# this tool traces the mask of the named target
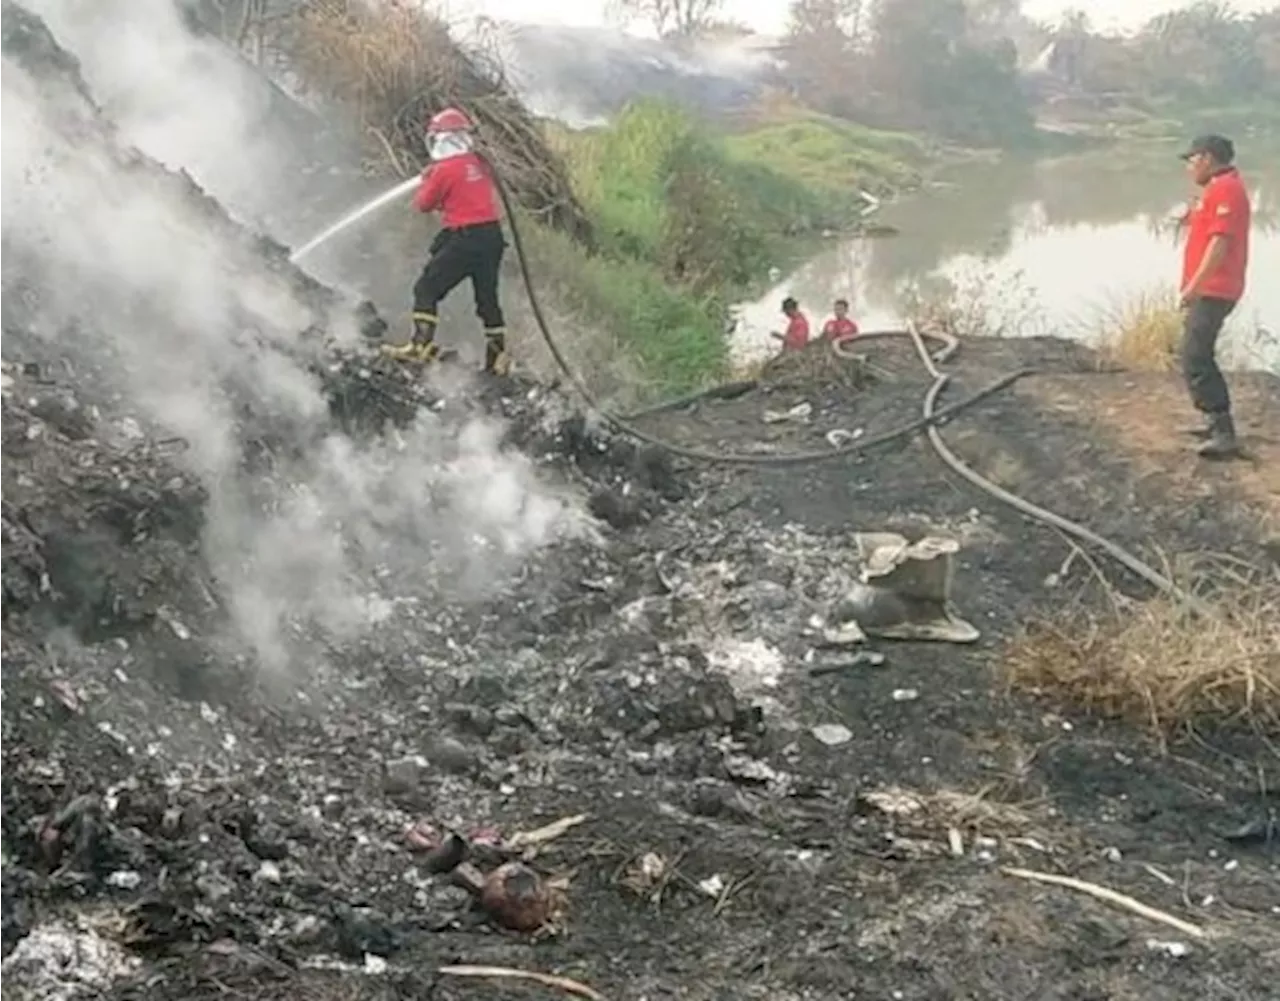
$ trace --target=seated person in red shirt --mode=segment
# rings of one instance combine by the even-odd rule
[[[859,331],[857,323],[848,316],[849,304],[848,300],[841,298],[834,301],[834,316],[825,323],[822,334],[825,340],[834,341],[857,335]]]
[[[801,350],[808,344],[810,332],[808,320],[800,310],[796,298],[788,297],[783,300],[782,309],[783,314],[788,318],[788,324],[785,333],[772,332],[772,337],[782,342],[782,348],[784,352]]]

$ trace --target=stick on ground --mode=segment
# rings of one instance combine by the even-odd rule
[[[533,971],[526,971],[513,968],[490,966],[457,965],[441,967],[438,972],[445,975],[465,977],[530,980],[593,1001],[608,1001],[604,996],[590,987],[571,979]]]
[[[1097,884],[1070,877],[1017,868],[1007,867],[1001,870],[1014,877],[1073,889],[1107,902],[1154,921],[1168,925],[1191,937],[1205,940],[1209,933],[1203,928],[1145,904],[1131,897]]]

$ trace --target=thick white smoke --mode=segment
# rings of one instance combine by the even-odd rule
[[[289,189],[287,141],[266,128],[268,86],[255,78],[232,50],[214,40],[194,37],[187,28],[175,0],[31,0],[23,5],[43,19],[63,47],[76,56],[88,87],[108,118],[119,128],[123,139],[172,169],[184,169],[234,212],[257,220],[272,214]]]
[[[295,636],[319,632],[341,639],[370,625],[369,599],[388,578],[428,593],[442,579],[450,590],[490,585],[540,546],[581,531],[586,520],[576,502],[541,483],[527,460],[500,447],[498,427],[475,421],[459,431],[427,411],[407,431],[367,444],[332,431],[324,396],[299,333],[317,319],[315,303],[301,301],[288,280],[266,270],[251,242],[211,215],[177,178],[161,179],[107,143],[79,94],[49,78],[34,79],[6,55],[3,65],[3,219],[6,271],[19,265],[39,295],[34,334],[81,373],[94,371],[94,390],[117,390],[164,435],[178,435],[189,443],[184,459],[209,491],[205,553],[230,608],[234,627],[266,667],[284,670],[297,650]],[[220,98],[204,104],[202,95],[220,95],[220,80],[203,76],[196,86],[176,78],[167,96],[192,95],[183,135],[170,135],[153,122],[151,138],[179,166],[187,137],[199,137],[189,152],[206,163],[243,156],[244,135],[218,130],[235,116]],[[247,473],[245,422],[266,419],[285,439],[284,456]],[[110,75],[110,45],[91,39],[99,53],[98,79]],[[118,59],[136,62],[137,50],[121,45]],[[170,52],[175,74],[191,63]]]

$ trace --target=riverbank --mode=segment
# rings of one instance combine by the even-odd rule
[[[792,269],[812,253],[813,243],[856,232],[867,202],[861,192],[884,198],[916,188],[940,158],[939,151],[911,135],[872,130],[800,110],[716,129],[669,105],[638,101],[607,127],[576,131],[545,123],[552,146],[564,159],[572,186],[594,225],[596,253],[546,227],[529,227],[535,270],[549,281],[559,303],[582,321],[600,327],[604,340],[628,355],[653,396],[684,390],[724,377],[729,360],[726,330],[729,304],[766,288],[771,274]]]
[[[1192,136],[1208,133],[1226,134],[1243,147],[1253,143],[1272,150],[1280,143],[1280,110],[1273,101],[1237,102],[1232,104],[1196,106],[1173,100],[1145,100],[1113,96],[1065,95],[1047,102],[1038,110],[1037,128],[1046,149],[1084,149],[1101,146],[1186,143]]]

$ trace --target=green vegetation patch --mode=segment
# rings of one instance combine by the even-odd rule
[[[858,188],[881,194],[915,186],[921,179],[919,167],[929,154],[925,142],[913,135],[870,128],[825,115],[813,114],[772,123],[724,139],[730,154],[741,162],[764,165],[776,172],[830,198],[851,199]]]
[[[726,370],[728,356],[721,305],[716,299],[697,295],[689,288],[667,282],[653,264],[637,259],[589,253],[565,234],[531,225],[524,227],[537,281],[545,277],[558,291],[558,300],[575,314],[605,329],[629,357],[638,362],[650,387],[642,395],[658,396],[690,390],[722,378]]]

